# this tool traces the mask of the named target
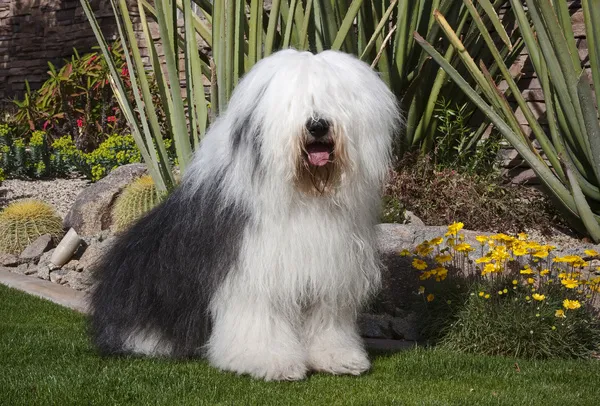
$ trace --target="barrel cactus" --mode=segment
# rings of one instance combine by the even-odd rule
[[[115,202],[112,212],[113,223],[116,231],[122,231],[159,203],[161,200],[151,176],[146,175],[137,179],[127,186],[124,189]]]
[[[62,219],[58,216],[53,207],[46,203],[38,200],[22,200],[10,204],[5,209],[0,212],[0,252],[4,253],[17,254],[21,252],[32,242],[40,236],[46,234],[50,234],[55,242],[59,240],[63,233]]]

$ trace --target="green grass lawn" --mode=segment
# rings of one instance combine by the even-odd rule
[[[418,349],[395,354],[371,354],[374,360],[373,371],[362,377],[339,377],[317,374],[302,382],[264,382],[215,370],[200,360],[182,362],[133,358],[105,358],[97,356],[86,337],[84,316],[48,302],[0,285],[0,405],[113,405],[117,404],[166,405],[252,405],[256,404],[279,405],[330,405],[334,404],[365,405],[435,405],[458,404],[473,405],[492,404],[529,405],[597,405],[600,398],[600,361],[559,361],[535,362],[496,357],[473,356],[433,350]]]

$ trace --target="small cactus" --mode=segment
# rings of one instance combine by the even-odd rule
[[[36,200],[22,200],[10,204],[5,209],[0,212],[0,252],[4,253],[17,254],[21,252],[32,242],[40,236],[46,234],[50,234],[55,242],[59,240],[63,233],[62,219],[56,213],[52,206],[44,202]]]
[[[158,194],[154,182],[150,176],[146,175],[139,178],[124,188],[124,189],[116,201],[112,211],[112,215],[113,221],[116,231],[122,231],[159,203],[161,199]]]

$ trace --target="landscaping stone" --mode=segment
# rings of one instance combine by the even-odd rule
[[[373,338],[380,338],[387,339],[392,338],[392,334],[390,321],[390,317],[386,315],[365,314],[361,314],[358,319],[359,330],[362,337]]]
[[[19,265],[25,261],[21,259],[17,256],[13,254],[3,253],[4,254],[0,254],[0,266],[7,267],[15,267]]]
[[[45,234],[39,237],[26,247],[20,255],[20,259],[32,262],[38,262],[43,253],[49,249],[53,243],[51,234]]]
[[[93,242],[93,239],[90,245],[86,248],[78,262],[77,269],[79,271],[92,268],[110,246],[114,241],[114,237],[106,239],[102,241]]]
[[[405,210],[405,215],[407,222],[408,223],[412,225],[419,226],[425,226],[425,223],[411,211]]]
[[[25,275],[28,275],[28,270],[30,265],[27,263],[23,263],[15,267],[10,269],[14,272]]]
[[[63,282],[72,288],[76,290],[83,291],[89,291],[92,286],[93,281],[90,272],[88,271],[79,272],[74,270],[69,270],[62,278],[61,284]]]
[[[108,176],[93,184],[82,191],[64,220],[64,224],[65,228],[74,228],[80,236],[92,236],[110,228],[111,224],[111,212],[112,206],[116,198],[123,188],[137,178],[146,173],[146,166],[143,164],[129,164],[117,168],[110,172]]]
[[[72,259],[60,268],[70,271],[78,271],[79,265],[79,261],[76,259]]]
[[[61,283],[62,279],[68,272],[68,271],[63,269],[59,269],[50,272],[50,281],[54,283]]]

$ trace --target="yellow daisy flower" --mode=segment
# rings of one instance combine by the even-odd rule
[[[569,278],[567,279],[563,279],[561,280],[561,284],[565,286],[566,288],[571,289],[575,288],[579,286],[579,282],[575,279]]]
[[[417,269],[419,270],[423,270],[427,268],[427,264],[425,261],[415,258],[412,263],[412,266]]]
[[[432,294],[428,294],[426,298],[427,302],[432,302],[434,300],[435,296]]]
[[[545,295],[535,293],[533,294],[532,295],[533,299],[537,301],[542,301],[546,299]]]
[[[571,309],[572,310],[577,309],[581,307],[581,303],[577,300],[573,300],[565,299],[563,302],[563,307],[567,309]]]
[[[565,312],[561,309],[559,309],[555,311],[555,317],[560,318],[566,318]]]

